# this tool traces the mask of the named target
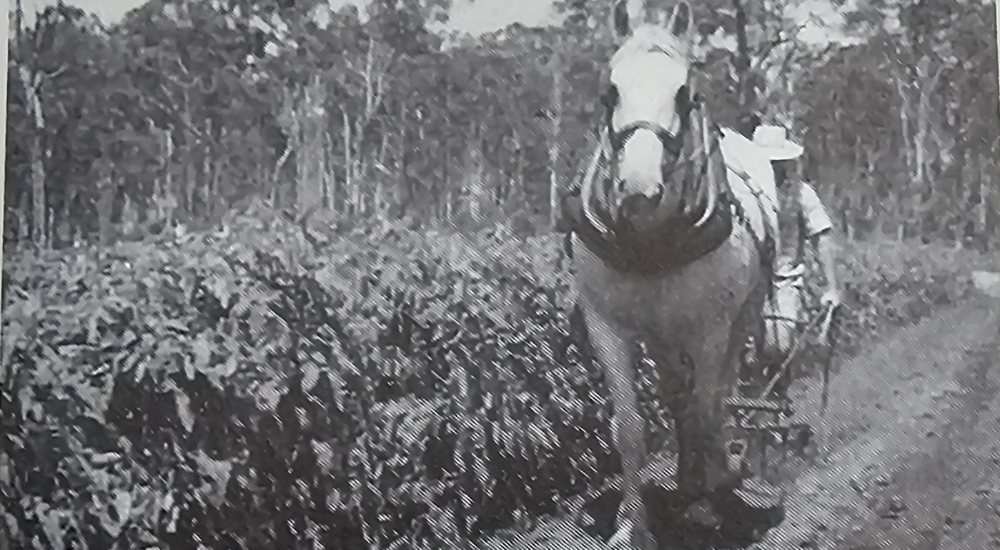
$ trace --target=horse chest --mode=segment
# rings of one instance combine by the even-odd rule
[[[747,298],[747,290],[753,283],[753,258],[743,253],[739,238],[732,239],[717,250],[690,265],[655,276],[645,276],[622,273],[608,266],[574,236],[574,252],[576,264],[578,292],[603,316],[617,325],[638,331],[650,329],[678,334],[699,333],[706,324],[726,322]]]

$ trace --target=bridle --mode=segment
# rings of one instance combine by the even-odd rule
[[[668,180],[680,162],[687,160],[683,158],[687,139],[703,139],[707,145],[708,135],[692,136],[690,131],[693,113],[701,107],[700,97],[696,94],[691,93],[691,85],[685,84],[678,89],[675,99],[675,111],[681,122],[677,133],[672,133],[660,123],[644,120],[633,121],[616,131],[613,124],[613,116],[619,100],[617,88],[609,82],[609,78],[605,74],[606,90],[600,101],[604,109],[604,117],[600,150],[591,165],[586,178],[589,183],[584,186],[582,198],[586,217],[601,233],[607,235],[611,231],[594,213],[591,205],[592,189],[599,156],[605,156],[612,186],[617,181],[618,155],[628,139],[641,130],[647,130],[656,135],[664,150],[663,161],[661,171],[664,181]],[[657,195],[650,198],[657,202],[662,198],[664,187],[660,187]],[[695,225],[701,225],[706,220],[702,219]],[[714,204],[714,197],[709,201]]]
[[[613,159],[628,140],[639,130],[648,130],[654,133],[660,141],[666,154],[664,159],[677,159],[682,151],[684,137],[690,126],[690,116],[693,110],[698,107],[699,99],[696,94],[690,94],[688,84],[681,86],[676,95],[675,102],[675,111],[681,121],[681,127],[677,133],[673,134],[660,123],[644,120],[633,121],[618,130],[614,129],[612,120],[619,97],[617,89],[614,85],[608,84],[608,90],[600,98],[605,111],[605,126]]]
[[[676,89],[674,109],[679,120],[678,129],[673,133],[663,124],[643,118],[616,129],[612,123],[620,101],[618,91],[610,80],[610,71],[602,75],[602,92],[599,101],[605,111],[599,115],[599,140],[578,185],[575,234],[604,260],[631,269],[652,272],[672,266],[684,265],[721,245],[731,234],[732,227],[739,225],[746,228],[761,254],[762,262],[770,265],[773,254],[773,239],[769,232],[758,235],[744,206],[732,193],[729,180],[733,170],[726,162],[722,147],[723,131],[711,119],[708,108],[694,90],[700,79],[695,71],[689,71],[688,80]],[[663,149],[662,178],[655,204],[635,216],[624,217],[611,209],[620,207],[623,189],[616,173],[620,155],[627,141],[639,131],[647,131],[656,136]],[[678,193],[678,201],[662,201],[665,193]]]

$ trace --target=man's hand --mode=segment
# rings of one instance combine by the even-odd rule
[[[828,307],[835,309],[841,305],[842,301],[840,290],[835,287],[829,287],[822,295],[820,299],[821,306],[825,308]]]

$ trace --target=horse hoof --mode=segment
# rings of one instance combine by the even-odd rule
[[[608,546],[613,550],[656,550],[657,547],[650,533],[639,534],[634,532],[634,525],[632,521],[628,520],[623,520],[622,525],[608,542]]]
[[[628,550],[631,543],[633,524],[631,521],[625,520],[609,541],[608,545],[613,550]]]

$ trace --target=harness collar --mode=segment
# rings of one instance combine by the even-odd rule
[[[675,185],[683,185],[685,199],[694,195],[697,202],[704,202],[704,212],[698,210],[702,204],[684,205],[680,212],[660,213],[663,221],[651,229],[643,231],[631,231],[622,227],[609,228],[607,211],[599,219],[591,219],[596,213],[591,214],[588,202],[592,199],[588,186],[599,185],[594,164],[584,177],[585,181],[566,198],[570,230],[578,234],[585,245],[604,261],[619,271],[650,275],[686,265],[718,248],[731,236],[737,208],[726,180],[726,168],[719,142],[719,128],[702,127],[703,134],[689,131],[690,120],[685,119],[682,132],[675,138],[680,145],[668,178]],[[611,135],[601,146],[606,157],[613,153],[609,149],[612,139]],[[618,133],[633,129],[646,128],[648,124],[634,123]],[[604,186],[610,185],[609,167],[605,166]],[[702,125],[708,125],[707,117],[701,116]],[[699,137],[705,136],[705,142],[698,145]],[[701,196],[706,192],[715,199]],[[686,158],[681,158],[685,151],[690,152]],[[656,132],[659,127],[649,127]]]

